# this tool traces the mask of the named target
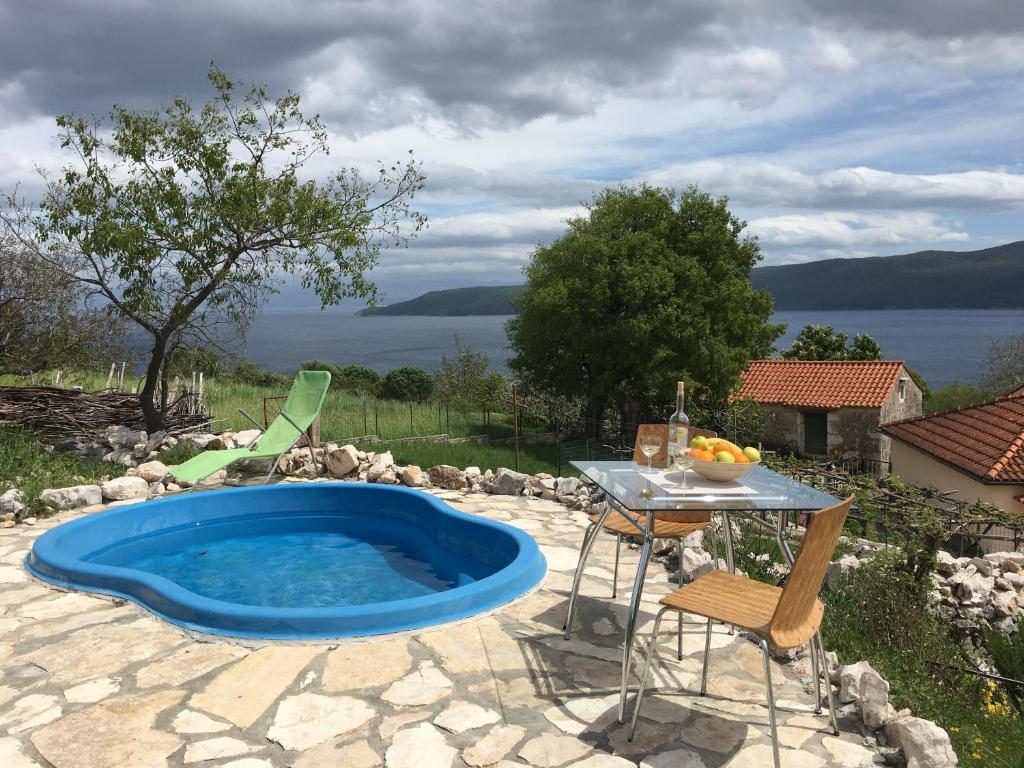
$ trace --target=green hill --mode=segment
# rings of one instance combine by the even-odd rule
[[[506,315],[514,314],[515,310],[509,299],[522,290],[522,286],[477,286],[471,287],[432,291],[410,300],[380,307],[367,308],[359,312],[360,316],[424,315],[431,316]]]
[[[800,264],[755,268],[751,274],[755,287],[768,289],[774,296],[776,310],[834,310],[1012,308],[1024,307],[1024,240],[986,249],[966,252],[926,251],[894,256],[825,260]],[[359,315],[426,315],[437,316],[504,315],[515,313],[509,300],[522,290],[522,286],[480,286],[429,292],[417,298],[387,306],[363,310]]]
[[[849,259],[832,259],[802,264],[756,268],[752,273],[752,281],[756,287],[768,289],[774,296],[776,310],[954,309],[965,308],[1024,308],[1024,240],[982,250],[965,252],[925,251],[903,255]]]

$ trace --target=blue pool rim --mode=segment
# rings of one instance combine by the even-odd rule
[[[418,629],[466,618],[502,606],[536,587],[545,577],[548,564],[532,536],[513,526],[457,510],[430,494],[404,487],[345,482],[291,483],[186,493],[113,508],[59,525],[40,536],[25,559],[26,570],[42,581],[60,587],[122,598],[137,604],[173,624],[197,632],[241,638],[288,640],[310,640],[367,636]],[[235,604],[198,595],[159,575],[135,569],[86,561],[91,554],[131,538],[149,536],[187,526],[229,521],[255,524],[260,517],[288,515],[281,506],[298,501],[300,507],[291,514],[309,516],[309,509],[302,507],[301,498],[312,504],[333,499],[342,506],[333,513],[353,513],[351,506],[372,502],[366,514],[385,512],[384,517],[403,517],[429,536],[457,534],[468,546],[505,549],[515,556],[501,569],[476,581],[441,592],[406,599],[355,606],[288,608]],[[332,510],[319,509],[316,514],[332,514]]]

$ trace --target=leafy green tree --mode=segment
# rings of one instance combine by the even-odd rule
[[[410,401],[424,401],[430,399],[433,389],[433,379],[427,372],[420,368],[412,366],[407,366],[393,369],[387,373],[383,379],[381,387],[381,396],[387,399]]]
[[[220,356],[213,350],[206,348],[182,346],[173,350],[171,354],[170,371],[171,376],[191,377],[193,372],[202,373],[207,377],[219,376],[224,373],[224,367]]]
[[[988,398],[985,392],[973,385],[955,382],[932,391],[924,400],[923,407],[924,413],[938,413],[982,402]]]
[[[1024,335],[1018,335],[992,344],[987,355],[984,374],[979,387],[990,397],[998,397],[1024,387]]]
[[[594,435],[607,406],[636,411],[636,402],[671,402],[675,380],[688,379],[725,398],[752,356],[766,356],[783,327],[767,323],[773,306],[769,293],[752,289],[749,272],[762,257],[756,239],[741,236],[746,224],[731,214],[725,198],[715,199],[693,186],[683,193],[644,185],[605,189],[588,204],[586,214],[569,220],[567,233],[550,245],[538,247],[525,270],[527,285],[518,301],[519,313],[507,326],[514,358],[510,366],[530,385],[557,395],[584,397],[587,432]]]
[[[331,388],[342,390],[362,395],[376,395],[379,391],[382,380],[381,376],[375,371],[364,366],[351,364],[341,367],[327,361],[317,359],[303,362],[300,367],[304,370],[322,370],[331,373]]]
[[[878,342],[872,337],[866,334],[856,334],[849,345],[847,335],[841,331],[835,331],[832,326],[821,326],[808,324],[800,332],[794,340],[790,348],[782,352],[782,358],[796,360],[881,360],[883,356]]]
[[[243,360],[238,362],[232,377],[238,382],[259,387],[289,387],[290,379],[282,374],[261,369],[249,361]]]
[[[294,274],[328,306],[348,297],[375,299],[376,289],[364,274],[376,264],[382,247],[399,244],[415,234],[425,221],[410,205],[425,177],[412,159],[381,167],[377,176],[366,181],[356,169],[343,169],[322,180],[302,178],[305,163],[328,152],[327,133],[318,117],[304,118],[298,95],[290,93],[273,100],[262,85],[244,88],[213,66],[208,76],[217,95],[197,110],[180,97],[162,111],[134,111],[114,106],[108,127],[71,114],[59,117],[60,141],[76,158],[59,175],[43,177],[47,189],[37,208],[10,195],[0,222],[22,245],[84,285],[149,335],[151,346],[140,402],[149,431],[160,428],[167,403],[154,397],[158,391],[167,392],[168,350],[179,344],[202,345],[216,328],[242,334],[267,295],[274,291],[281,272]]]
[[[434,375],[434,397],[441,402],[456,402],[469,403],[486,408],[503,407],[508,397],[508,382],[500,373],[489,371],[490,359],[486,354],[474,351],[460,342],[456,335],[455,339],[456,351],[455,356],[442,355],[440,364]]]
[[[0,374],[26,375],[49,369],[100,369],[111,361],[123,359],[123,322],[107,307],[89,304],[85,287],[63,269],[57,269],[12,238],[0,238]]]

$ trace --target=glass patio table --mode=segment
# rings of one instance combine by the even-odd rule
[[[792,564],[794,557],[786,538],[789,515],[816,511],[838,503],[838,499],[764,467],[756,466],[737,481],[724,483],[707,482],[691,469],[686,472],[686,488],[682,483],[683,475],[679,470],[650,468],[632,461],[606,461],[576,460],[570,464],[581,473],[581,479],[603,490],[608,502],[583,542],[570,596],[565,627],[566,639],[570,635],[581,579],[592,547],[613,509],[632,523],[643,542],[627,615],[623,652],[619,714],[619,721],[624,722],[625,706],[638,611],[654,539],[654,519],[667,513],[692,512],[713,512],[723,515],[727,568],[734,571],[731,515],[770,512],[776,517],[776,538],[785,557]]]

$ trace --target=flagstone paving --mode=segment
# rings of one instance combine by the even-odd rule
[[[667,622],[662,639],[665,663],[654,676],[658,692],[646,699],[636,738],[630,743],[616,717],[621,636],[637,549],[623,549],[618,600],[610,600],[614,539],[606,536],[594,547],[591,570],[583,581],[577,627],[570,642],[562,639],[562,620],[586,516],[558,504],[534,499],[438,492],[440,496],[464,511],[511,522],[535,537],[549,559],[549,573],[540,589],[497,611],[462,622],[388,638],[314,645],[246,645],[190,636],[129,603],[48,588],[29,577],[20,564],[35,538],[47,529],[83,513],[65,513],[34,526],[0,530],[0,666],[0,764],[6,768],[90,768],[192,766],[219,768],[506,768],[529,765],[539,768],[709,768],[771,765],[760,653],[746,638],[715,628],[708,698],[697,697],[704,629],[694,617],[686,625],[683,661],[675,659],[675,623]],[[784,766],[858,766],[881,761],[847,722],[838,740],[829,733],[826,715],[813,715],[813,700],[790,666],[773,667],[776,698],[796,711],[779,713]],[[647,644],[659,596],[674,588],[665,569],[657,563],[651,567],[640,617],[640,642]]]

